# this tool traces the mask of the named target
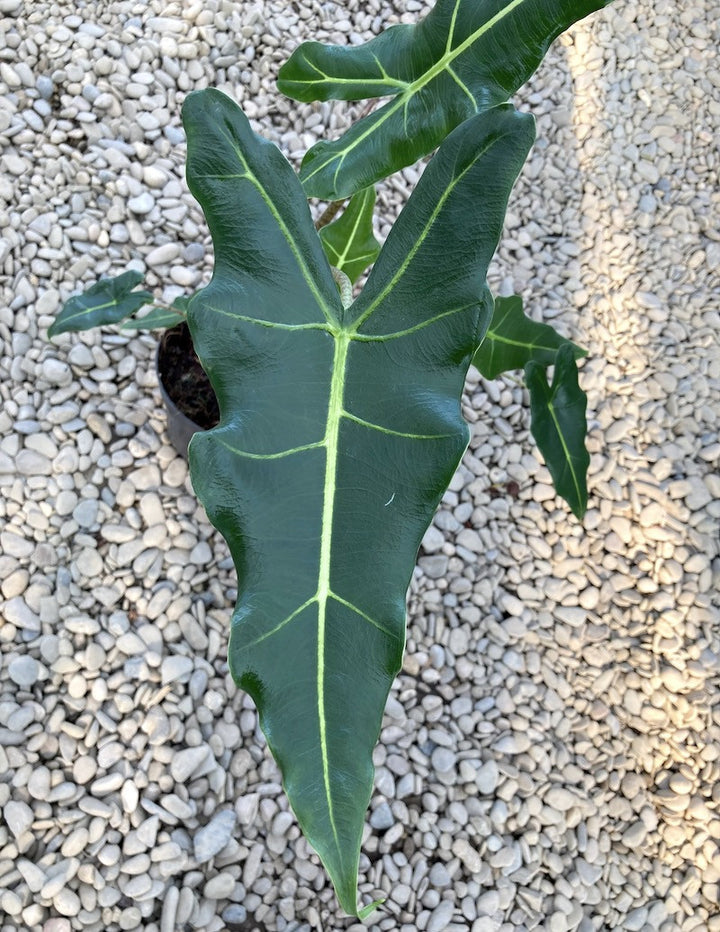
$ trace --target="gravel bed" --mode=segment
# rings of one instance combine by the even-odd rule
[[[361,896],[388,896],[369,928],[407,932],[589,931],[720,932],[720,473],[720,257],[718,0],[640,0],[607,8],[560,39],[519,100],[538,116],[538,141],[514,194],[491,283],[589,348],[580,378],[589,395],[591,505],[581,525],[557,498],[529,435],[526,391],[514,377],[487,384],[471,369],[464,408],[473,431],[470,448],[425,539],[410,594],[407,656],[390,698],[376,759],[377,777],[361,859]],[[46,340],[46,330],[62,300],[97,277],[136,267],[166,301],[199,285],[211,272],[209,241],[201,212],[186,190],[180,108],[187,91],[212,85],[227,91],[294,161],[320,135],[339,132],[355,111],[346,104],[298,105],[275,94],[276,69],[302,38],[357,42],[393,21],[414,21],[425,7],[416,0],[334,3],[224,0],[68,2],[0,0],[0,784],[0,932],[267,930],[274,932],[365,928],[337,912],[332,888],[294,821],[249,700],[234,687],[226,667],[227,627],[237,585],[228,552],[194,499],[185,464],[168,444],[153,367],[155,337],[104,332]],[[418,173],[413,167],[381,186],[381,212],[394,217]]]

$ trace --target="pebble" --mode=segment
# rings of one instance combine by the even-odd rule
[[[551,787],[545,795],[544,801],[547,805],[559,812],[564,812],[569,810],[578,805],[578,799],[576,795],[570,791],[562,787]]]
[[[232,894],[235,888],[236,881],[232,874],[228,873],[221,873],[210,879],[205,885],[203,892],[204,896],[212,900],[226,899]]]
[[[170,772],[176,783],[182,785],[197,771],[207,772],[206,763],[213,760],[210,748],[206,745],[201,745],[197,747],[186,748],[174,754],[170,767]]]
[[[633,849],[644,842],[647,834],[647,828],[642,821],[636,821],[626,829],[622,836],[622,843],[628,848]]]
[[[19,801],[11,800],[4,805],[3,812],[4,819],[8,828],[14,837],[18,838],[28,830],[32,824],[34,820],[32,809],[25,803]]]
[[[61,850],[62,855],[69,858],[79,855],[85,848],[89,839],[89,833],[87,828],[80,827],[71,832],[63,844]]]
[[[194,855],[199,864],[209,860],[222,851],[230,841],[235,826],[236,816],[233,810],[224,810],[213,817],[208,824],[196,832],[193,839]]]
[[[436,862],[431,868],[429,874],[429,881],[432,886],[438,888],[443,888],[449,886],[452,881],[446,866],[440,862]]]
[[[138,215],[144,215],[150,213],[155,206],[155,201],[152,195],[148,192],[144,192],[136,197],[131,198],[127,201],[129,210]]]
[[[445,932],[453,916],[454,908],[452,901],[448,900],[443,900],[432,912],[428,920],[426,928],[428,932]]]
[[[45,922],[42,928],[43,932],[71,932],[72,927],[70,922],[68,920],[59,918],[51,918]]]
[[[8,666],[8,673],[13,682],[18,686],[24,689],[32,688],[38,681],[40,677],[41,666],[35,659],[28,655],[22,655],[11,660]]]
[[[50,790],[51,782],[51,774],[47,767],[41,765],[34,768],[28,779],[27,786],[29,794],[35,799],[42,800],[46,799]]]
[[[531,746],[530,738],[526,734],[520,733],[507,735],[502,737],[492,745],[492,749],[496,752],[502,754],[521,754],[527,752]]]
[[[147,265],[153,268],[165,265],[174,260],[180,255],[180,246],[176,243],[166,243],[150,251],[146,257],[146,261]]]
[[[95,499],[82,499],[73,510],[72,516],[80,528],[90,528],[94,526],[97,520],[99,508],[99,502]]]
[[[493,916],[500,908],[500,897],[498,891],[492,890],[481,895],[476,902],[476,907],[477,911],[480,916]]]
[[[47,457],[31,449],[23,449],[18,454],[16,460],[16,466],[19,473],[25,476],[48,476],[52,474],[52,461]]]
[[[446,773],[452,770],[456,764],[456,755],[449,748],[439,747],[433,751],[431,759],[433,767],[437,773]]]
[[[374,809],[370,817],[370,823],[373,828],[379,831],[383,831],[389,829],[395,822],[390,805],[386,802],[382,802]]]
[[[39,893],[46,882],[47,878],[45,873],[36,865],[30,861],[25,859],[21,859],[16,862],[16,866],[23,879],[32,893]]]
[[[41,629],[41,622],[39,616],[31,610],[26,601],[18,595],[8,598],[4,607],[4,615],[6,621],[15,625],[20,628],[33,632],[39,633]],[[22,575],[22,570],[15,576],[21,576],[16,581],[23,592],[27,586],[23,585],[25,579]],[[12,592],[14,588],[12,585],[8,589]],[[18,658],[23,660],[26,658]]]
[[[499,782],[500,777],[498,765],[494,760],[490,760],[483,763],[477,772],[475,779],[479,792],[485,795],[489,795],[495,792]]]
[[[467,839],[459,838],[453,843],[452,850],[454,855],[458,857],[468,871],[472,874],[477,874],[481,872],[483,865],[482,858],[477,850],[469,843]]]
[[[161,680],[163,685],[178,681],[185,681],[189,679],[193,669],[194,663],[192,659],[188,657],[178,655],[174,655],[163,659],[161,667]]]

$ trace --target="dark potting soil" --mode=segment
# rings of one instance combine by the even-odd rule
[[[203,429],[209,429],[217,425],[219,418],[219,407],[208,376],[202,368],[193,347],[187,324],[182,323],[164,332],[161,339],[158,360],[159,375],[166,391],[179,410]]]

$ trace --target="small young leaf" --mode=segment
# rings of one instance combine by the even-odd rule
[[[552,385],[548,385],[545,368],[540,362],[530,361],[525,367],[525,375],[530,394],[531,412],[531,431],[550,471],[557,493],[566,500],[577,517],[581,519],[587,507],[587,492],[586,477],[589,464],[589,456],[585,447],[587,397],[579,387],[577,369],[571,344],[560,346],[556,357]]]
[[[113,278],[101,279],[82,293],[71,298],[67,301],[48,330],[48,336],[53,337],[61,333],[83,331],[98,326],[117,323],[134,314],[140,307],[153,301],[152,293],[146,291],[132,292],[143,279],[142,273],[131,270]]]
[[[188,296],[180,296],[174,300],[170,307],[154,307],[145,316],[132,318],[122,323],[121,330],[158,329],[168,329],[186,320],[186,310],[189,300]]]
[[[381,906],[385,903],[385,898],[383,897],[359,909],[357,915],[360,920],[364,921]]]
[[[536,322],[523,313],[522,297],[516,295],[506,297],[496,297],[492,320],[486,336],[474,356],[473,363],[486,379],[493,379],[503,372],[523,368],[529,361],[533,360],[544,365],[554,364],[559,347],[566,345],[571,346],[576,359],[586,355],[586,351],[560,335],[549,325]]]
[[[320,230],[320,236],[324,250],[331,265],[346,274],[353,284],[365,270],[377,257],[380,247],[373,234],[372,218],[375,199],[375,189],[371,186],[354,195],[340,217]]]

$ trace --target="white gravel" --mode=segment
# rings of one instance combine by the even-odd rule
[[[720,617],[718,596],[720,500],[720,247],[717,137],[720,124],[717,0],[637,2],[610,7],[562,37],[519,100],[538,116],[538,142],[513,197],[491,283],[501,292],[521,291],[528,306],[590,349],[580,377],[589,394],[591,504],[582,526],[556,498],[529,436],[525,392],[514,377],[487,384],[472,370],[464,406],[474,439],[425,541],[411,590],[407,657],[387,708],[360,870],[362,897],[387,896],[371,930],[470,932],[634,930],[641,932],[720,932]],[[320,135],[341,129],[354,111],[344,104],[299,105],[276,96],[273,83],[279,65],[303,37],[357,42],[390,21],[414,21],[424,7],[413,0],[311,4],[202,2],[73,4],[0,0],[0,519],[0,932],[299,930],[364,928],[337,913],[332,889],[290,814],[250,701],[233,687],[225,662],[228,620],[236,585],[228,554],[192,495],[185,464],[167,443],[153,369],[154,337],[103,332],[46,341],[46,329],[62,299],[102,275],[136,267],[167,301],[199,284],[212,267],[203,217],[184,186],[180,106],[188,90],[213,85],[229,92],[293,160]],[[413,167],[381,188],[381,210],[394,217],[418,173]]]

